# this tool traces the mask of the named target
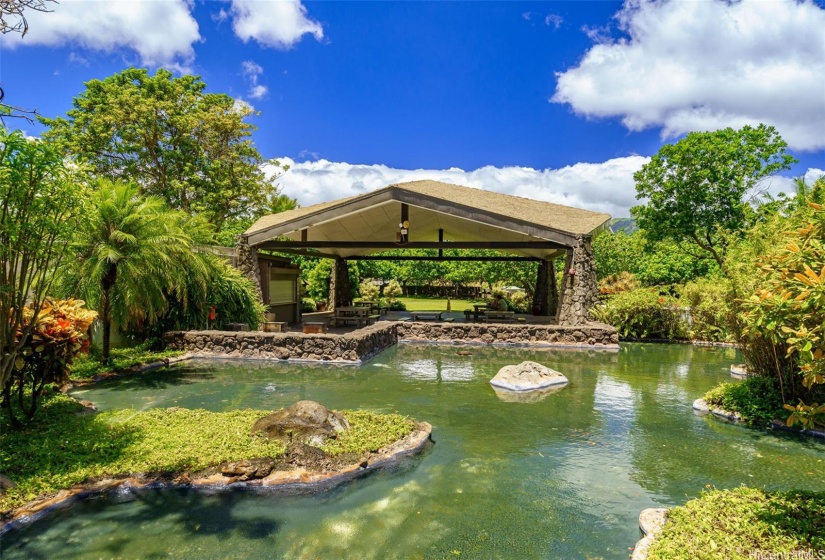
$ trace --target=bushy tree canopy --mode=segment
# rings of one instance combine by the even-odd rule
[[[791,166],[796,160],[785,152],[786,144],[772,126],[760,125],[755,128],[746,126],[739,130],[728,128],[712,132],[693,132],[674,144],[666,144],[635,176],[638,199],[646,199],[646,203],[630,210],[650,240],[670,239],[678,243],[689,243],[699,252],[713,258],[722,268],[730,241],[730,235],[746,229],[748,216],[746,194],[753,191],[761,180]]]
[[[244,120],[255,113],[250,107],[224,94],[206,93],[206,85],[199,76],[186,75],[176,78],[169,71],[161,69],[151,76],[146,69],[131,68],[112,76],[87,82],[85,91],[76,97],[66,118],[41,119],[49,128],[45,136],[59,143],[65,152],[90,167],[95,176],[132,182],[140,186],[142,194],[158,197],[172,208],[205,215],[218,230],[227,219],[256,216],[282,204],[277,187],[261,170],[263,159],[250,138],[255,127]]]

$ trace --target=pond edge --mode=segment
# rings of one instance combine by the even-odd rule
[[[76,502],[91,496],[113,492],[134,491],[157,488],[189,488],[212,492],[239,489],[262,489],[289,494],[304,494],[326,491],[344,483],[395,465],[402,459],[419,453],[431,442],[432,426],[426,422],[416,422],[412,431],[401,439],[370,454],[368,458],[334,471],[327,472],[309,471],[299,468],[289,471],[274,471],[265,478],[241,481],[236,477],[227,477],[220,473],[191,479],[181,472],[173,476],[151,475],[141,475],[122,478],[109,477],[102,480],[83,484],[59,491],[56,495],[36,499],[12,511],[0,527],[0,536],[10,531],[23,528],[55,511],[69,507]]]

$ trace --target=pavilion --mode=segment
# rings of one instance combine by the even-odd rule
[[[533,306],[538,315],[554,316],[560,325],[574,325],[587,323],[590,308],[598,301],[592,236],[608,224],[611,215],[531,199],[434,181],[426,180],[391,185],[368,193],[262,217],[240,237],[238,249],[239,265],[242,271],[261,287],[261,273],[258,266],[257,250],[266,250],[334,259],[330,301],[333,307],[351,304],[346,260],[377,258],[471,260],[480,258],[443,256],[443,249],[495,249],[503,254],[492,259],[512,261],[534,260],[539,263]],[[390,249],[438,249],[438,256],[385,257],[377,254]],[[560,292],[557,287],[554,261],[564,257],[565,263]]]

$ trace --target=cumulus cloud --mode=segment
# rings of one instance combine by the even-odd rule
[[[26,15],[30,28],[25,38],[13,33],[3,37],[3,47],[13,48],[28,44],[33,45],[60,46],[71,45],[97,51],[111,52],[120,49],[131,50],[138,54],[142,64],[183,69],[194,59],[193,44],[201,40],[198,25],[191,13],[191,5],[187,0],[94,2],[79,0],[62,0],[50,7],[54,11],[47,13],[32,11]]]
[[[810,0],[778,0],[767,2],[757,0],[688,2],[651,0],[626,0],[624,7],[615,17],[623,38],[613,39],[598,30],[586,30],[597,43],[585,53],[578,66],[557,74],[558,84],[551,101],[570,105],[577,114],[589,117],[621,117],[626,128],[636,131],[652,127],[662,127],[662,138],[670,138],[692,131],[766,123],[774,126],[793,149],[814,150],[825,148],[825,94],[825,10]]]
[[[263,74],[263,68],[253,61],[244,61],[242,64],[242,73],[244,77],[249,85],[249,97],[253,99],[261,99],[268,94],[268,89],[266,86],[259,83],[259,79]]]
[[[323,39],[323,28],[320,23],[309,18],[305,7],[297,0],[232,0],[230,15],[233,20],[233,29],[236,35],[245,42],[254,40],[263,46],[284,49],[289,48],[299,41],[305,34],[311,34],[318,40]]]
[[[557,169],[538,170],[524,167],[498,167],[487,166],[471,171],[454,168],[438,170],[428,169],[404,170],[378,164],[374,165],[353,164],[324,160],[296,162],[290,158],[277,158],[282,163],[291,167],[278,181],[286,195],[296,198],[304,206],[368,192],[391,184],[417,180],[430,179],[603,212],[619,217],[626,217],[630,206],[636,204],[633,174],[650,159],[639,155],[610,159],[602,163],[580,163]],[[281,170],[273,166],[267,166],[266,173],[270,177]]]

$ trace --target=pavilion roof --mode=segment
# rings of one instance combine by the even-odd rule
[[[434,240],[440,228],[447,239],[453,241],[509,241],[514,242],[551,241],[570,248],[578,235],[589,235],[604,227],[611,215],[506,194],[429,180],[390,185],[368,193],[313,205],[262,217],[245,232],[251,246],[261,246],[276,239],[324,241],[381,242],[395,241],[399,224],[401,204],[409,207],[410,241]],[[328,251],[333,256],[350,256],[375,252],[373,248],[360,247]],[[559,250],[542,249],[510,251],[520,254],[545,257]]]

